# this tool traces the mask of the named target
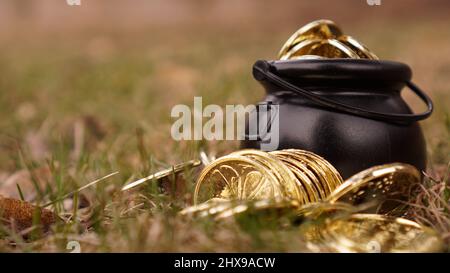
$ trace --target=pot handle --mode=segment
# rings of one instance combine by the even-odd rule
[[[433,103],[431,100],[421,89],[411,82],[406,83],[409,88],[427,105],[427,111],[417,114],[400,114],[386,113],[371,111],[331,100],[301,88],[292,84],[270,71],[272,66],[268,61],[260,60],[253,65],[253,75],[258,81],[262,81],[266,80],[279,86],[303,96],[318,104],[332,109],[338,111],[358,116],[387,122],[410,123],[425,119],[430,116],[433,110]]]

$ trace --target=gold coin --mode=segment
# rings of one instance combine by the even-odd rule
[[[197,217],[203,217],[211,215],[213,215],[230,207],[232,205],[231,204],[230,200],[221,198],[212,198],[208,200],[207,201],[197,205],[190,206],[186,208],[179,212],[180,215],[187,215]]]
[[[347,202],[356,205],[368,202],[376,202],[377,206],[375,212],[383,214],[401,212],[401,207],[406,201],[412,190],[421,180],[420,172],[414,167],[410,165],[401,163],[393,163],[384,165],[376,166],[360,172],[346,180],[343,184],[332,193],[327,200],[331,202]]]
[[[308,202],[306,190],[301,184],[297,183],[297,180],[295,176],[279,159],[272,155],[268,153],[262,151],[250,149],[246,149],[235,152],[230,155],[244,156],[255,160],[268,167],[278,176],[281,187],[285,189],[286,195],[283,197],[297,200],[303,204]]]
[[[305,40],[301,42],[296,45],[279,59],[284,60],[292,59],[299,56],[306,55],[313,55],[320,56],[328,58],[350,58],[359,59],[360,57],[357,53],[345,44],[335,39],[319,40],[321,39],[314,39],[310,40]]]
[[[297,163],[294,161],[288,158],[280,158],[284,163],[296,177],[296,181],[299,186],[305,188],[307,193],[307,198],[309,202],[316,202],[320,200],[321,199],[319,195],[319,193],[314,184],[308,176],[307,174],[306,174],[298,168],[296,167]]]
[[[272,173],[268,171],[265,167],[254,160],[241,156],[226,156],[216,160],[206,167],[201,173],[197,181],[194,193],[194,204],[199,204],[212,198],[235,199],[254,199],[277,198],[287,195],[279,185],[278,178]]]
[[[327,197],[331,191],[327,194],[326,189],[327,185],[328,186],[326,181],[320,181],[320,177],[313,171],[311,170],[315,168],[312,168],[306,163],[305,158],[294,154],[288,150],[280,150],[282,151],[277,151],[269,152],[272,154],[276,156],[280,156],[290,158],[295,161],[295,167],[306,174],[310,179],[313,183],[313,185],[320,196],[320,199],[323,199]]]
[[[310,54],[324,56],[330,58],[349,58],[358,59],[360,58],[358,54],[349,47],[339,41],[335,39],[328,39],[322,41],[320,46],[313,47],[313,49],[310,53]]]
[[[320,188],[319,183],[317,179],[313,173],[302,163],[295,160],[284,153],[280,152],[280,153],[273,152],[275,153],[270,153],[277,157],[293,172],[297,179],[297,182],[302,184],[305,188],[308,194],[308,198],[309,202],[316,202],[324,198],[324,191]]]
[[[339,41],[344,44],[358,54],[359,58],[363,58],[375,60],[379,60],[379,58],[364,45],[352,37],[350,36],[343,35],[338,38]]]
[[[309,55],[314,55],[310,52],[312,52],[314,47],[316,46],[320,46],[323,40],[319,39],[311,39],[309,40],[304,40],[298,43],[294,46],[288,51],[281,56],[280,55],[280,60],[287,60],[295,58],[299,58],[300,56]],[[317,56],[326,57],[319,54],[316,54]]]
[[[322,157],[314,153],[308,151],[295,149],[291,149],[286,151],[295,154],[300,155],[310,160],[309,162],[315,161],[316,162],[320,165],[321,165],[322,170],[324,170],[327,176],[330,185],[331,182],[332,191],[343,183],[343,180],[340,174],[335,168],[332,164]]]
[[[276,215],[280,216],[288,214],[296,215],[295,212],[300,205],[296,200],[274,199],[248,200],[229,200],[217,198],[213,198],[201,204],[192,206],[180,211],[180,215],[198,217],[212,217],[216,220],[219,220],[244,214],[245,213],[268,214]]]
[[[296,160],[305,165],[314,175],[318,180],[320,183],[319,182],[319,187],[321,187],[324,192],[324,196],[329,196],[333,190],[334,189],[333,182],[331,182],[328,178],[326,173],[326,169],[323,168],[323,165],[320,165],[319,163],[304,156],[292,153],[291,152],[291,156]]]
[[[297,200],[283,199],[272,199],[250,200],[230,200],[217,198],[213,198],[201,204],[188,207],[182,210],[179,214],[184,216],[203,217],[212,217],[217,220],[233,217],[244,214],[266,214],[280,216],[291,215],[293,218],[302,219],[298,217],[317,219],[319,217],[324,216],[329,217],[333,215],[348,215],[356,210],[354,207],[345,203],[330,203],[318,202],[302,205],[299,204]]]
[[[331,219],[330,218],[319,224],[310,226],[303,229],[306,238],[311,241],[307,245],[312,251],[329,252],[434,252],[438,252],[443,250],[443,244],[441,239],[434,231],[415,222],[401,218],[380,215],[378,214],[355,214],[349,217]]]
[[[325,57],[316,55],[302,55],[298,56],[293,56],[289,59],[292,60],[314,60],[325,59]]]
[[[287,199],[283,200],[265,199],[261,199],[263,200],[244,201],[238,203],[234,203],[232,206],[227,209],[220,212],[215,218],[217,220],[233,217],[244,214],[257,214],[261,216],[267,215],[280,217],[288,214],[295,215],[295,211],[298,209],[299,205],[298,201]]]
[[[302,56],[319,56],[327,58],[352,58],[357,59],[362,58],[374,60],[378,60],[378,57],[364,45],[352,37],[345,35],[334,22],[327,20],[317,20],[319,21],[314,21],[297,30],[285,43],[279,52],[278,57],[281,60],[304,59]]]
[[[316,202],[314,203],[306,204],[301,206],[297,211],[299,216],[303,216],[312,219],[316,220],[320,217],[324,216],[329,217],[336,214],[342,215],[341,214],[349,215],[354,212],[358,211],[358,208],[347,203],[335,202],[337,203],[323,202]]]
[[[321,157],[313,153],[307,151],[295,149],[288,149],[282,151],[288,153],[297,160],[304,163],[315,175],[321,183],[321,184],[326,196],[329,196],[338,186],[342,184],[342,179],[340,175],[336,169],[327,161]]]
[[[333,21],[327,20],[318,20],[310,23],[304,26],[295,32],[285,43],[282,47],[278,55],[279,59],[287,59],[282,57],[295,46],[300,43],[306,40],[317,39],[323,39],[336,38],[342,35],[342,32],[339,28]]]

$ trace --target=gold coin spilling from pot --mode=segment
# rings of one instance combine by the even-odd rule
[[[248,149],[231,153],[214,161],[204,168],[197,180],[194,195],[194,205],[200,204],[211,199],[230,200],[294,200],[300,205],[324,201],[331,203],[342,202],[354,205],[373,203],[373,207],[366,210],[366,212],[396,215],[401,214],[403,206],[414,187],[420,182],[421,177],[419,171],[411,165],[400,163],[395,163],[372,167],[357,174],[344,181],[338,171],[325,159],[311,152],[295,149],[290,149],[270,152]]]
[[[213,198],[244,200],[267,199],[286,199],[295,200],[301,204],[317,202],[326,198],[343,183],[342,177],[332,165],[320,156],[310,152],[293,149],[270,152],[249,149],[234,152],[211,163],[204,169],[197,180],[194,195],[194,204],[198,204]]]
[[[183,216],[200,217],[210,217],[216,220],[224,220],[249,214],[267,216],[272,219],[281,219],[288,215],[295,218],[311,222],[301,234],[306,238],[309,250],[331,252],[431,252],[443,250],[442,239],[432,230],[415,222],[399,217],[404,215],[408,198],[421,181],[421,174],[415,167],[402,163],[395,163],[372,167],[356,174],[344,181],[334,166],[325,159],[309,151],[290,149],[270,152],[248,149],[234,152],[214,160],[208,160],[196,181],[193,199],[194,205],[186,208],[179,213]],[[331,20],[319,20],[308,24],[297,31],[288,39],[279,52],[280,60],[339,58],[345,58],[379,60],[377,56],[356,39],[343,34],[342,30]],[[149,180],[171,175],[177,168],[173,168],[140,180],[124,187],[125,191]],[[178,169],[193,168],[200,164],[197,160],[179,165]]]
[[[320,58],[342,58],[365,59],[378,60],[378,57],[359,41],[348,35],[344,35],[342,31],[333,21],[327,20],[317,20],[304,26],[295,32],[285,43],[282,47],[277,57],[282,60],[314,58],[311,56],[316,56]]]
[[[213,161],[204,168],[197,179],[194,195],[194,205],[181,211],[181,216],[210,217],[216,220],[222,220],[251,214],[260,216],[267,220],[286,219],[309,219],[313,222],[303,234],[308,241],[308,248],[312,251],[339,252],[431,252],[441,250],[443,245],[440,237],[432,230],[412,221],[398,217],[405,211],[404,206],[413,186],[421,182],[421,175],[416,168],[408,164],[396,163],[376,166],[358,173],[344,181],[338,171],[325,159],[311,152],[295,149],[266,152],[248,149],[237,151]],[[323,217],[326,221],[315,221]]]

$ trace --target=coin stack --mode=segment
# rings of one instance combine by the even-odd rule
[[[378,57],[365,46],[351,36],[344,35],[342,31],[333,21],[327,20],[317,20],[304,26],[294,33],[285,43],[281,49],[278,57],[282,60],[297,59],[320,58],[340,58],[367,59],[378,60]]]
[[[313,153],[306,151],[293,149],[270,152],[249,149],[235,152],[218,159],[206,167],[198,178],[194,194],[194,204],[198,204],[214,198],[241,200],[268,199],[284,199],[295,200],[300,204],[317,202],[326,198],[343,183],[341,175],[328,161]]]
[[[419,171],[411,165],[399,163],[389,164],[372,167],[357,174],[344,181],[338,171],[325,159],[311,152],[297,149],[291,149],[269,152],[264,152],[259,150],[247,149],[234,152],[216,160],[205,167],[197,180],[194,195],[194,205],[202,203],[212,199],[217,200],[285,200],[296,201],[299,206],[322,201],[333,203],[343,202],[353,205],[376,203],[375,209],[371,212],[386,214],[398,214],[399,208],[403,205],[413,189],[420,181],[421,177]]]

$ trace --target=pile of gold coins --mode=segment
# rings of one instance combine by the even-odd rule
[[[315,252],[329,252],[352,253],[371,252],[375,253],[388,252],[394,253],[417,252],[439,252],[443,250],[444,246],[442,241],[435,231],[412,221],[403,218],[393,217],[377,214],[353,214],[345,218],[327,219],[322,225],[307,226],[303,231],[307,238],[307,244],[309,249]]]
[[[398,163],[376,166],[358,173],[344,181],[338,171],[325,159],[311,152],[295,149],[291,149],[269,152],[249,149],[234,152],[218,159],[207,165],[200,174],[197,180],[194,195],[194,205],[199,205],[212,200],[216,201],[227,200],[273,200],[281,202],[287,200],[290,205],[299,207],[317,202],[340,203],[345,203],[353,205],[368,204],[377,204],[372,212],[393,215],[403,213],[402,206],[412,191],[412,187],[420,182],[421,177],[419,171],[411,165]]]
[[[378,60],[378,57],[365,46],[351,36],[344,35],[340,28],[332,21],[328,20],[317,20],[306,25],[297,31],[288,39],[279,52],[279,59],[284,60],[294,59],[315,58],[345,58]]]
[[[289,214],[313,221],[325,217],[325,220],[312,225],[306,225],[302,233],[307,240],[307,246],[311,251],[332,252],[431,252],[441,250],[443,245],[438,235],[432,230],[409,220],[397,217],[405,212],[404,207],[412,187],[421,182],[421,175],[416,168],[408,164],[396,163],[372,167],[357,174],[344,181],[338,171],[325,159],[311,152],[295,149],[267,152],[249,149],[237,151],[213,161],[204,168],[197,179],[194,195],[194,205],[181,211],[181,215],[188,215],[196,217],[211,217],[217,220],[221,220],[248,214],[268,215],[280,218]]]
[[[323,200],[344,182],[336,169],[327,161],[314,153],[293,149],[266,153],[258,150],[243,150],[232,153],[217,160],[205,168],[198,179],[194,194],[194,205],[214,198],[243,200],[266,199],[285,199],[296,200],[300,205]]]

